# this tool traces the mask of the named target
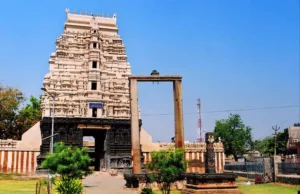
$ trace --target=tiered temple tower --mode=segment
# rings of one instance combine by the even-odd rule
[[[66,20],[63,33],[56,41],[56,52],[52,53],[49,60],[50,72],[46,74],[43,83],[46,90],[45,94],[42,100],[42,107],[43,117],[40,125],[42,138],[51,136],[52,119],[52,96],[54,96],[54,135],[54,143],[61,141],[69,145],[82,147],[84,136],[93,136],[95,139],[95,152],[91,154],[95,159],[95,169],[106,168],[126,168],[131,166],[131,142],[130,119],[129,82],[128,78],[131,74],[130,64],[128,63],[124,45],[120,36],[118,35],[117,18],[115,14],[111,17],[98,16],[98,14],[94,14],[70,13],[69,9],[66,9]],[[38,164],[41,164],[50,148],[50,138],[42,141],[41,149],[41,153],[38,157]]]
[[[45,75],[44,82],[44,87],[51,95],[55,96],[55,117],[84,117],[107,118],[129,118],[129,93],[128,78],[131,74],[131,70],[130,65],[127,61],[127,57],[124,45],[120,36],[118,35],[117,18],[115,14],[111,17],[107,17],[90,14],[71,14],[67,8],[66,13],[67,18],[64,27],[64,31],[60,37],[56,40],[56,52],[52,53],[49,60],[50,72]],[[42,104],[43,116],[47,117],[51,116],[52,99],[49,95],[42,98]]]

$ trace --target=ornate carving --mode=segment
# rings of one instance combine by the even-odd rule
[[[65,9],[68,15],[64,32],[56,41],[56,52],[50,55],[49,65],[51,66],[50,72],[44,77],[44,86],[50,94],[61,94],[56,98],[55,105],[55,112],[57,116],[64,117],[92,117],[91,111],[89,111],[88,102],[105,102],[105,106],[110,107],[129,107],[129,93],[128,76],[131,75],[130,66],[127,62],[127,58],[122,40],[117,34],[118,30],[116,23],[116,15],[111,18],[103,18],[94,16],[90,16],[85,13],[86,17],[78,14],[69,14],[71,10]],[[104,114],[98,113],[98,117],[105,118],[127,119],[130,117],[129,113],[129,109],[124,109],[123,112],[115,111],[110,114]],[[51,101],[51,99],[43,98],[41,107],[42,107],[43,118],[51,115],[51,107],[47,106]],[[91,90],[91,82],[97,82],[98,85],[96,91]],[[103,79],[109,84],[111,89],[107,87],[101,87]],[[82,32],[82,25],[90,25],[91,29],[88,29]],[[119,95],[122,90],[122,95],[116,98],[125,100],[116,102],[115,95]],[[97,60],[97,67],[93,69],[92,63]],[[113,85],[121,80],[125,85]],[[68,26],[72,21],[72,31]],[[71,102],[72,106],[66,106],[67,102]],[[110,32],[102,30],[104,28],[108,28]],[[85,20],[89,17],[89,23]],[[68,96],[72,92],[72,97]],[[101,23],[101,29],[98,28]],[[116,34],[112,34],[114,30]]]
[[[185,143],[185,150],[188,152],[206,152],[206,143]]]
[[[214,151],[217,152],[224,152],[224,146],[222,141],[220,137],[218,138],[218,142],[215,142],[213,148],[214,146]]]
[[[207,131],[205,139],[206,137],[207,148],[205,160],[205,172],[210,174],[212,173],[216,173],[215,160],[214,143],[214,133],[210,132],[208,132]]]
[[[104,147],[107,161],[106,162],[108,167],[115,168],[123,168],[131,166],[131,142],[130,119],[113,119],[81,118],[77,118],[55,117],[54,133],[60,134],[54,137],[54,143],[61,141],[69,145],[77,146],[81,147],[83,138],[83,130],[78,128],[78,124],[95,125],[110,125],[112,130],[107,130],[104,142]],[[42,137],[50,136],[51,132],[52,117],[44,117],[43,118],[40,124]],[[38,156],[38,164],[40,165],[49,149],[50,142],[50,138],[42,141],[41,150],[40,156]],[[140,126],[142,123],[140,119]]]
[[[173,148],[175,147],[175,143],[159,143],[159,146],[164,149]]]
[[[214,143],[214,136],[213,135],[209,135],[207,141],[210,143]]]

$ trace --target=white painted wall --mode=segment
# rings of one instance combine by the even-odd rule
[[[22,137],[21,141],[18,141],[16,147],[18,149],[22,149],[22,150],[26,149],[31,150],[40,150],[41,140],[40,122],[38,122],[28,130],[22,135]]]

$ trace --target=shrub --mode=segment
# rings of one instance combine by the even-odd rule
[[[83,190],[83,187],[80,179],[72,178],[67,180],[64,180],[60,179],[56,181],[55,182],[56,189],[59,194],[82,194]]]
[[[154,173],[151,179],[156,181],[159,185],[161,190],[162,190],[163,194],[168,194],[170,193],[170,189],[171,183],[173,183],[179,180],[183,180],[184,179],[184,175],[186,168],[186,162],[184,159],[184,149],[178,148],[174,149],[173,149],[157,151],[151,152],[151,162],[146,166],[148,170],[149,170],[153,173]]]
[[[143,188],[141,192],[141,194],[154,194],[153,190],[151,189],[153,188]]]
[[[89,167],[92,161],[87,152],[87,148],[83,148],[81,149],[77,147],[73,147],[64,145],[65,144],[61,142],[57,144],[56,143],[54,153],[48,153],[45,160],[43,161],[42,166],[43,168],[50,169],[50,172],[59,174],[63,179],[70,178],[77,178],[81,179],[85,174],[85,176],[92,173],[92,171]]]
[[[86,176],[92,173],[92,171],[89,167],[92,161],[87,152],[87,148],[82,148],[67,146],[62,143],[58,143],[55,147],[54,153],[48,153],[45,160],[43,162],[41,167],[49,169],[51,173],[58,174],[60,175],[60,179],[54,182],[55,185],[59,194],[81,194],[83,190],[83,187],[80,180],[84,176]]]

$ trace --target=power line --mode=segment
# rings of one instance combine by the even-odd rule
[[[277,106],[267,107],[251,108],[236,109],[222,110],[209,111],[203,112],[201,112],[207,114],[211,113],[215,113],[228,112],[237,112],[248,111],[261,110],[276,109],[291,108],[295,107],[299,107],[299,105],[287,105],[285,106]],[[174,113],[155,113],[153,114],[141,114],[141,116],[159,116],[170,115],[174,115]],[[188,113],[182,113],[185,115],[196,115],[198,114],[194,112],[190,113],[192,112]]]

